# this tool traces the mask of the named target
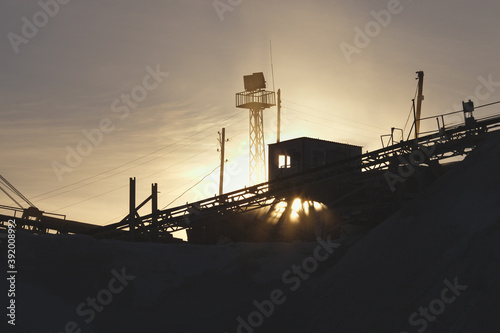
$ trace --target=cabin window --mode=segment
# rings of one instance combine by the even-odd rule
[[[290,156],[288,155],[280,154],[278,158],[278,162],[279,168],[289,168],[291,167]]]

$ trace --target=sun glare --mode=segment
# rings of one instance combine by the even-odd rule
[[[300,210],[302,206],[302,202],[300,198],[297,198],[293,201],[292,206],[292,211],[296,213],[298,213]]]
[[[314,208],[314,211],[318,211],[322,210],[325,206],[321,203],[316,201],[307,200],[309,201],[301,201],[303,200],[299,198],[295,198],[292,204],[291,214],[290,216],[292,221],[297,223],[301,215],[309,215],[310,213],[311,208]]]

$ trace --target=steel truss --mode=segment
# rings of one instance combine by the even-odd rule
[[[154,214],[145,215],[141,219],[138,230],[146,235],[159,234],[165,234],[194,227],[226,215],[246,212],[265,207],[269,207],[312,189],[317,189],[327,185],[332,192],[336,186],[344,194],[332,200],[333,205],[340,203],[350,196],[361,193],[369,193],[369,189],[382,180],[384,172],[392,169],[404,167],[410,163],[414,163],[417,155],[419,164],[429,164],[455,156],[465,156],[500,126],[500,116],[496,116],[477,121],[474,126],[460,126],[439,131],[413,140],[404,141],[378,150],[340,161],[295,175],[242,189],[211,198],[173,208],[161,210]],[[120,222],[99,228],[94,234],[98,237],[114,237],[127,231],[128,224],[125,218]]]

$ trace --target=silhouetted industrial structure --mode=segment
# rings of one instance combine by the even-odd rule
[[[332,230],[341,230],[347,225],[369,228],[379,223],[400,207],[402,203],[412,198],[441,176],[448,168],[439,162],[454,156],[465,156],[500,126],[500,115],[448,128],[442,127],[415,140],[402,141],[375,151],[339,160],[253,186],[185,205],[159,211],[140,217],[137,231],[144,240],[153,239],[169,241],[172,231],[187,230],[190,241],[200,243],[213,243],[223,236],[236,240],[252,240],[257,241],[282,240],[293,203],[298,197],[303,202],[320,202],[331,212],[330,220],[321,227],[320,233],[332,234]],[[100,228],[93,233],[94,237],[128,239],[129,229],[128,219],[132,213],[122,221]],[[309,226],[310,230],[302,230],[293,237],[310,239],[313,226]],[[269,217],[275,216],[275,223],[269,223]],[[360,147],[345,145],[352,150]],[[465,119],[471,119],[464,112]]]
[[[312,169],[357,156],[362,155],[362,148],[358,146],[305,137],[278,142],[269,145],[269,160],[268,164],[269,174],[269,180],[274,180],[283,177],[289,176]],[[361,170],[361,159],[352,163],[358,165]]]
[[[463,102],[463,110],[432,117],[421,118],[413,107],[415,118],[407,139],[399,141],[394,140],[395,127],[391,131],[389,144],[381,149],[363,154],[359,146],[304,137],[275,143],[269,145],[269,181],[195,202],[168,209],[158,209],[157,183],[151,186],[151,195],[139,204],[136,203],[136,178],[130,178],[129,212],[121,221],[104,226],[100,226],[67,220],[62,216],[45,213],[36,207],[4,178],[0,176],[0,187],[19,207],[0,206],[0,210],[8,213],[0,215],[0,229],[6,230],[7,222],[15,216],[18,228],[37,234],[51,233],[81,233],[96,237],[140,241],[174,242],[173,231],[186,230],[190,242],[212,244],[224,237],[234,240],[259,241],[302,239],[308,240],[334,233],[348,232],[348,227],[369,228],[381,222],[449,170],[449,165],[442,162],[451,157],[465,156],[500,127],[500,114],[481,118],[474,117],[474,102]],[[265,81],[261,72],[245,78],[245,92],[236,94],[236,106],[250,109],[250,167],[255,177],[263,167],[263,145],[262,110],[274,105],[274,92],[265,91]],[[461,124],[450,126],[445,123],[444,116],[462,113],[465,120]],[[437,121],[437,129],[420,133],[420,123],[427,120]],[[151,213],[141,216],[138,210],[150,203]],[[421,92],[422,72],[419,76],[419,88]],[[413,129],[416,139],[409,140]],[[301,223],[289,223],[298,218]],[[27,203],[26,209],[19,201]],[[499,103],[495,102],[477,108]]]
[[[266,181],[265,147],[263,117],[263,110],[276,105],[275,100],[275,93],[271,91],[265,91],[266,85],[264,76],[262,72],[258,72],[251,75],[244,76],[244,85],[245,91],[236,94],[236,107],[241,108],[248,109],[250,118],[249,127],[249,154],[250,186]]]
[[[65,215],[45,212],[40,210],[6,179],[0,175],[0,190],[10,198],[18,207],[7,206],[5,205],[0,205],[0,211],[4,212],[0,216],[0,230],[6,230],[10,220],[15,220],[17,229],[28,231],[35,234],[57,233],[84,234],[88,234],[100,226],[91,224],[68,220]]]

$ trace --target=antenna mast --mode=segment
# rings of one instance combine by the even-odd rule
[[[273,89],[273,93],[275,90],[274,73],[273,64],[272,46],[272,41],[270,39],[270,53],[271,67],[272,77]]]
[[[415,73],[419,74],[418,75],[418,91],[417,102],[415,120],[415,138],[418,138],[420,131],[420,126],[421,110],[422,102],[424,98],[423,93],[423,81],[424,73],[423,71],[419,71]]]
[[[277,94],[277,143],[281,142],[280,141],[280,132],[281,114],[281,91],[282,90],[278,89]]]

